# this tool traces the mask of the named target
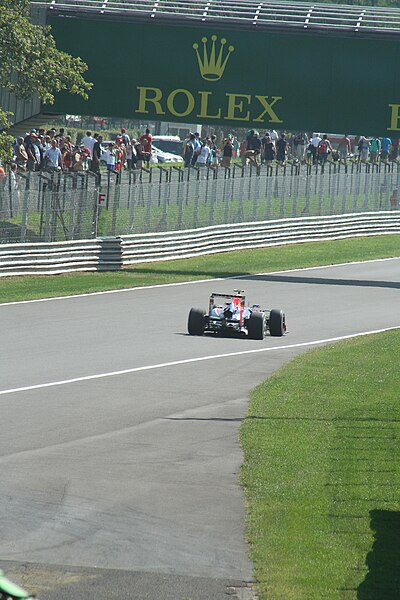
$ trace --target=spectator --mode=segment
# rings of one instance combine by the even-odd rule
[[[17,166],[17,172],[25,172],[27,169],[28,155],[26,151],[23,137],[18,137],[15,152],[15,162]]]
[[[136,169],[137,167],[137,159],[138,161],[136,147],[137,141],[134,137],[131,141],[132,151],[132,169]]]
[[[234,153],[234,157],[238,157],[239,155],[239,149],[240,145],[237,136],[234,136],[233,143]]]
[[[328,138],[327,134],[324,134],[318,146],[318,159],[322,166],[323,165],[327,162],[329,152],[333,153],[333,149],[331,144]]]
[[[145,159],[144,150],[143,144],[140,139],[134,144],[133,149],[136,154],[136,168],[140,169],[143,167],[143,163]]]
[[[72,167],[73,155],[73,148],[70,136],[67,136],[64,141],[63,143],[62,156],[63,166],[65,171],[70,172]]]
[[[193,142],[193,147],[194,149],[191,163],[193,167],[196,163],[197,159],[200,154],[202,146],[202,143],[200,139],[200,134],[197,132],[195,132]]]
[[[314,133],[311,140],[312,148],[312,158],[313,164],[316,164],[317,160],[318,148],[322,138],[320,136],[318,133]]]
[[[388,137],[383,137],[381,143],[381,158],[383,162],[387,163],[388,161],[389,154],[391,145],[392,145],[392,140]]]
[[[243,140],[240,144],[239,150],[239,154],[241,159],[241,162],[242,166],[246,166],[248,161],[247,154],[247,140]]]
[[[92,154],[92,158],[90,168],[91,171],[97,174],[99,174],[100,170],[100,163],[102,151],[102,146],[101,146],[103,139],[104,138],[100,135],[99,135],[93,147]]]
[[[28,132],[24,138],[24,142],[25,146],[26,147],[29,142],[32,135],[36,135],[37,134],[37,130],[36,129],[32,129],[29,133]]]
[[[124,167],[125,167],[127,158],[127,149],[122,136],[117,136],[116,141],[117,150],[120,156],[121,171]]]
[[[247,149],[245,155],[249,160],[251,165],[252,164],[257,167],[258,165],[258,157],[261,153],[261,141],[259,138],[258,133],[254,130],[250,130],[247,134],[246,138],[247,140]]]
[[[358,143],[359,157],[359,161],[366,163],[368,160],[369,155],[370,143],[366,137],[365,136],[361,136],[359,141]]]
[[[69,135],[64,138],[63,139],[62,146],[66,148],[67,150],[71,151],[72,149],[72,143],[71,136]]]
[[[285,134],[282,133],[280,136],[280,139],[276,142],[277,158],[279,164],[283,167],[285,164],[287,156],[288,147],[288,143],[286,139],[285,138]]]
[[[61,155],[61,151],[57,145],[57,141],[54,137],[51,141],[51,148],[46,151],[44,158],[44,163],[46,170],[51,172],[60,171],[62,166]]]
[[[234,151],[234,149],[232,141],[232,135],[229,135],[224,141],[222,149],[222,157],[221,166],[226,168],[230,167]]]
[[[45,135],[44,137],[43,144],[43,149],[45,153],[50,147],[51,149],[51,138],[49,135]]]
[[[119,173],[121,172],[125,163],[126,157],[126,151],[121,136],[117,136],[116,140],[115,149],[115,155],[116,159],[115,164],[115,170]]]
[[[89,167],[90,149],[85,147],[81,153],[77,153],[76,159],[73,166],[73,172],[82,172],[87,171]]]
[[[213,166],[217,166],[219,161],[219,156],[220,150],[217,144],[217,138],[215,134],[212,134],[211,136],[210,151],[211,149],[210,158],[210,164]]]
[[[110,142],[105,152],[105,157],[108,171],[115,171],[116,156],[115,147],[113,142]]]
[[[400,138],[396,138],[392,143],[392,147],[391,160],[396,161],[399,155],[400,149]]]
[[[73,154],[73,150],[72,145],[70,146],[64,146],[64,148],[65,152],[63,153],[62,158],[64,169],[68,173],[72,172]]]
[[[253,136],[251,140],[251,149],[253,150],[253,154],[250,158],[250,162],[254,164],[255,166],[259,166],[259,158],[261,154],[261,140],[260,140],[258,132],[255,131]]]
[[[276,151],[275,150],[275,145],[270,136],[265,137],[264,148],[264,160],[267,167],[268,167],[272,166],[272,162],[275,158]]]
[[[302,163],[304,162],[305,152],[308,141],[308,137],[306,133],[300,132],[294,136],[293,141],[293,145],[294,157],[298,159]]]
[[[379,138],[378,138],[374,136],[371,140],[370,145],[370,162],[373,163],[377,163],[380,151],[381,144]]]
[[[80,156],[81,150],[79,146],[78,145],[74,145],[72,149],[72,159],[70,169],[72,172],[74,167],[75,163],[79,161],[81,157]]]
[[[133,160],[133,149],[131,141],[129,139],[129,142],[126,146],[125,144],[126,150],[126,162],[128,170],[132,170]]]
[[[210,152],[210,141],[206,140],[205,144],[201,147],[200,152],[200,153],[197,158],[196,165],[200,168],[205,168],[209,160]]]
[[[312,145],[311,139],[306,150],[306,161],[307,165],[311,165],[313,164],[314,148],[313,143]]]
[[[247,131],[246,135],[247,147],[247,151],[252,150],[252,144],[255,134],[255,130],[252,129],[252,130]]]
[[[189,167],[192,163],[193,156],[194,152],[194,145],[195,135],[192,133],[190,133],[189,138],[184,145],[184,149],[183,153],[184,163],[185,167]]]
[[[272,130],[270,134],[271,140],[276,144],[279,138],[279,136],[276,130]]]
[[[151,130],[147,128],[144,134],[140,137],[140,141],[143,147],[143,156],[148,168],[150,168],[150,162],[152,151],[152,137],[150,131]]]
[[[41,170],[43,166],[44,154],[45,153],[43,144],[45,139],[40,136],[38,136],[36,141],[35,142],[36,145],[39,151],[39,163],[38,170]]]
[[[262,164],[265,160],[265,147],[266,139],[269,138],[270,138],[270,133],[267,131],[266,131],[261,139],[261,162]]]
[[[347,158],[351,153],[351,145],[350,140],[347,135],[346,133],[340,141],[339,140],[338,149],[339,159],[343,160],[345,163]]]
[[[125,128],[121,128],[121,136],[124,144],[126,148],[131,144],[131,141],[129,136],[127,133]]]
[[[31,132],[29,136],[25,146],[28,157],[27,166],[27,171],[34,171],[39,170],[41,161],[40,152],[38,145],[36,142],[38,138],[36,133]]]
[[[95,142],[96,144],[96,140],[92,135],[90,131],[87,131],[85,136],[81,139],[81,144],[84,148],[88,148],[90,152],[90,157],[92,154],[93,149]]]

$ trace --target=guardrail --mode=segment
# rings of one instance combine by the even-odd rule
[[[103,271],[120,270],[129,265],[142,263],[185,258],[222,252],[314,241],[320,241],[353,237],[392,234],[400,234],[400,210],[382,212],[350,214],[337,216],[311,217],[215,226],[181,231],[143,234],[88,240],[46,243],[0,245],[0,277],[34,274],[38,275],[55,274],[78,271]]]
[[[89,271],[114,271],[122,269],[121,242],[120,238],[106,238],[102,239],[44,243],[5,244],[0,246],[0,277],[5,277],[23,275],[50,275],[70,272]]]
[[[122,252],[122,260],[124,265],[190,257],[221,252],[286,244],[367,235],[374,235],[388,233],[400,233],[400,213],[373,213],[328,217],[303,218],[209,227],[200,229],[166,233],[121,236]]]

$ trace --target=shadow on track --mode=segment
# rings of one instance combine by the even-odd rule
[[[278,274],[263,274],[259,275],[255,274],[232,272],[209,272],[189,271],[177,269],[166,270],[164,269],[152,269],[135,267],[135,269],[125,269],[124,272],[131,272],[137,275],[150,273],[152,274],[176,276],[185,275],[190,280],[193,276],[193,280],[199,279],[210,279],[210,284],[215,279],[246,279],[248,280],[287,283],[298,283],[318,285],[326,285],[349,286],[367,287],[388,288],[400,289],[400,282],[392,281],[361,280],[353,279],[342,279],[318,277],[302,276]]]
[[[248,279],[256,281],[264,281],[271,282],[320,285],[352,286],[361,287],[368,287],[387,288],[400,289],[400,282],[392,281],[359,280],[353,279],[341,279],[317,277],[309,277],[289,275],[262,275],[244,276]]]

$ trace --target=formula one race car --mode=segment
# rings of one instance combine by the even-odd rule
[[[285,315],[282,310],[275,309],[267,310],[261,309],[259,305],[246,306],[245,297],[243,290],[234,290],[234,294],[227,294],[211,293],[208,313],[201,309],[191,308],[188,320],[188,334],[193,335],[202,335],[207,332],[219,333],[225,335],[236,335],[247,336],[251,339],[262,340],[267,332],[272,336],[282,336],[286,331]]]

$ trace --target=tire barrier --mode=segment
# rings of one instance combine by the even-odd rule
[[[33,243],[0,245],[0,277],[32,274],[41,275],[83,271],[116,271],[133,264],[178,259],[230,251],[298,243],[390,234],[400,234],[400,211],[349,214],[337,216],[308,217],[270,221],[213,226],[197,229],[102,238],[87,240],[46,243]]]

